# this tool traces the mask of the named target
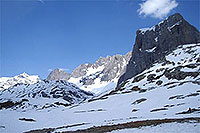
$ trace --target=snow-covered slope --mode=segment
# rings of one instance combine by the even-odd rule
[[[46,108],[48,108],[60,106],[70,106],[68,105],[79,103],[92,96],[92,93],[88,92],[86,92],[80,89],[75,85],[66,81],[53,81],[41,80],[34,84],[17,84],[10,88],[0,91],[0,109],[7,109],[22,110],[33,109],[40,110]]]
[[[65,107],[63,106],[51,110],[45,109],[41,110],[39,114],[37,110],[26,110],[25,112],[9,110],[6,109],[0,110],[1,117],[0,124],[4,128],[0,128],[0,132],[20,132],[33,130],[42,131],[49,131],[53,132],[66,131],[89,128],[94,126],[111,125],[122,123],[152,119],[178,118],[199,117],[200,109],[200,44],[187,44],[179,47],[175,50],[167,55],[164,59],[160,60],[155,63],[151,67],[140,74],[128,80],[110,92],[101,96],[93,98],[78,105]],[[196,128],[194,132],[198,132],[198,128]]]
[[[35,75],[29,75],[26,73],[22,73],[22,74],[12,77],[0,77],[0,90],[2,89],[6,89],[15,85],[16,84],[22,84],[20,83],[27,84],[33,84],[39,81],[40,81],[40,80],[39,76]]]

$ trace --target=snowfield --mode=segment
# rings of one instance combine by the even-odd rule
[[[21,132],[33,130],[43,131],[45,127],[47,131],[55,132],[60,131],[72,131],[80,129],[84,129],[96,126],[111,125],[130,122],[145,120],[172,118],[180,118],[199,117],[200,109],[200,44],[188,44],[179,47],[171,53],[166,56],[166,59],[156,62],[152,67],[124,83],[114,89],[107,88],[108,91],[96,97],[94,97],[85,101],[80,104],[75,104],[68,106],[60,106],[44,108],[40,110],[27,108],[10,108],[6,109],[4,108],[0,110],[0,132]],[[199,123],[166,123],[168,124],[163,124],[152,127],[146,127],[129,129],[119,130],[115,132],[136,132],[140,133],[145,132],[173,132],[178,131],[183,132],[199,132]],[[1,92],[0,98],[5,100],[4,93]],[[39,100],[32,98],[31,100],[39,102]],[[44,97],[43,100],[50,100]],[[112,84],[109,87],[114,88]]]

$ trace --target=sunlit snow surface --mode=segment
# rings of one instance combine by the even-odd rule
[[[172,79],[167,79],[164,75],[152,82],[147,81],[147,76],[152,74],[161,75],[164,71],[157,72],[155,71],[161,68],[167,68],[169,69],[178,66],[183,66],[191,64],[197,64],[196,69],[192,68],[182,69],[182,71],[193,72],[200,72],[200,63],[196,61],[200,56],[200,44],[191,44],[187,45],[184,45],[171,53],[165,58],[168,60],[176,64],[167,64],[163,65],[163,62],[155,64],[149,69],[139,75],[145,74],[146,77],[138,82],[133,82],[134,78],[129,80],[121,91],[116,91],[115,95],[110,95],[91,102],[86,101],[81,104],[68,107],[61,106],[56,108],[48,108],[41,110],[29,110],[23,111],[20,109],[15,110],[7,109],[0,110],[0,132],[21,132],[35,129],[52,128],[76,124],[85,123],[85,125],[59,129],[54,131],[65,131],[82,129],[94,126],[109,125],[134,121],[152,119],[172,118],[176,118],[199,117],[199,111],[186,114],[176,114],[181,112],[186,111],[190,108],[200,109],[200,85],[191,81],[200,81],[200,75],[194,78],[189,76],[182,80]],[[159,129],[159,125],[148,130],[150,127],[145,127],[141,129],[133,129],[121,130],[126,131],[132,130],[138,132],[146,131],[153,132],[158,129],[161,133],[163,128],[175,127],[180,128],[181,124],[170,123],[161,125],[162,129]],[[195,131],[200,129],[191,125],[183,125],[189,129],[185,131]],[[19,118],[31,118],[37,121],[31,122],[20,121]],[[143,92],[137,91],[130,91],[135,85],[144,90]],[[137,104],[132,104],[136,101],[143,98],[147,100]],[[163,81],[161,85],[155,84],[159,80]],[[151,110],[165,108],[165,110],[155,111]],[[196,125],[199,127],[199,124]]]

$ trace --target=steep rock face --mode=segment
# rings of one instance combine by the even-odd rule
[[[105,67],[102,73],[103,73],[103,76],[101,77],[101,81],[108,81],[113,79],[117,77],[117,76],[121,76],[125,71],[127,62],[129,61],[131,53],[130,52],[124,56],[118,55],[114,55],[114,56],[110,58],[110,61],[106,63]]]
[[[71,74],[57,68],[58,69],[56,69],[49,74],[47,78],[47,80],[68,80],[70,78]]]
[[[180,14],[176,13],[176,14],[169,16],[168,18],[156,25],[151,28],[145,28],[141,29],[136,32],[137,35],[132,54],[132,56],[127,66],[126,71],[119,79],[118,81],[118,85],[130,78],[131,78],[140,73],[151,66],[156,60],[161,59],[167,54],[176,48],[180,45],[195,43],[196,43],[200,42],[200,34],[198,30],[187,22]]]

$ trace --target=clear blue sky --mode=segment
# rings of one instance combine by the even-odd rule
[[[1,76],[13,76],[25,72],[29,74],[37,74],[42,78],[46,78],[49,72],[48,69],[61,68],[68,69],[69,73],[76,67],[81,64],[89,62],[93,63],[101,56],[105,57],[106,55],[125,54],[132,50],[135,39],[135,33],[137,29],[152,26],[162,20],[150,17],[143,17],[139,15],[137,11],[140,7],[141,0],[131,0],[123,1],[119,0],[99,1],[86,1],[82,0],[76,1],[44,1],[44,3],[36,0],[28,1],[11,1],[1,0],[1,47],[1,54],[0,58],[1,68]],[[185,0],[176,0],[180,4],[173,10],[168,15],[178,12],[182,14],[186,20],[199,29],[200,25],[199,20],[199,1]]]

